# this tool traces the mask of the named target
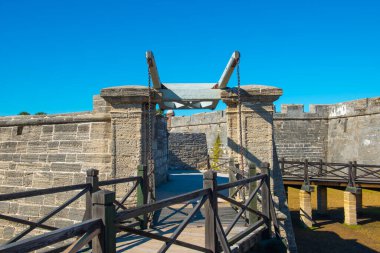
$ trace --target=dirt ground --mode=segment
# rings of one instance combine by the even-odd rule
[[[354,226],[348,226],[343,224],[344,219],[343,202],[343,191],[328,188],[328,213],[324,215],[319,214],[315,211],[316,207],[316,194],[312,192],[313,217],[316,223],[314,227],[310,229],[302,226],[299,221],[299,200],[298,196],[299,190],[294,188],[289,188],[288,194],[288,199],[289,207],[291,211],[297,246],[300,253],[336,253],[340,252],[349,253],[365,253],[380,252],[380,192],[368,190],[363,190],[363,209],[358,218],[358,225]]]

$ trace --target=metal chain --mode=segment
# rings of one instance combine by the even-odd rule
[[[242,127],[241,104],[242,106],[241,97],[241,92],[240,73],[239,62],[238,62],[236,67],[237,73],[237,77],[238,97],[238,113],[239,133],[239,147],[240,165],[240,169],[242,173],[243,178],[244,176],[244,159],[243,140]]]
[[[148,139],[147,144],[148,142],[147,153],[148,174],[148,179],[152,179],[154,172],[152,154],[153,137],[152,128],[153,123],[152,122],[152,96],[151,79],[151,75],[149,69],[149,65],[148,68]],[[153,180],[149,180],[149,188],[150,202],[153,202],[155,198],[154,193],[153,195],[154,184]]]
[[[241,167],[239,168],[243,178],[245,177],[244,155],[243,143],[242,122],[242,114],[241,109],[242,105],[241,96],[241,90],[240,71],[239,62],[238,62],[236,67],[237,73],[237,77],[238,97],[238,111],[239,131],[239,153],[240,163]],[[246,200],[246,199],[246,186],[242,188],[240,192],[242,201],[244,204]],[[244,212],[245,220],[246,225],[248,225],[247,216],[248,218],[247,212]]]

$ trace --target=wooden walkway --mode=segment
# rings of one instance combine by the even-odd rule
[[[147,231],[152,233],[166,236],[170,236],[189,213],[193,210],[195,203],[184,203],[186,204],[175,205],[169,208],[164,208],[160,214],[159,212],[158,223],[153,229],[147,229]],[[158,251],[164,243],[159,241],[135,235],[126,234],[117,238],[117,252],[146,253]],[[204,215],[204,210],[203,207],[181,234],[178,239],[184,241],[200,246],[203,246],[205,242],[205,231],[204,226],[205,222]],[[219,213],[224,229],[231,222],[236,212],[231,208],[229,203],[219,203]],[[247,228],[244,221],[241,218],[234,230],[230,233],[229,237],[234,235],[242,231]],[[168,252],[182,252],[186,253],[189,252],[200,252],[179,246],[174,245],[169,248]]]
[[[174,170],[170,173],[168,182],[157,189],[157,198],[162,199],[174,196],[179,194],[201,189],[203,185],[203,176],[201,172],[188,170],[184,171]],[[197,203],[197,199],[192,201],[167,207],[155,213],[155,227],[146,231],[169,237],[186,217],[194,208]],[[117,238],[117,252],[146,253],[158,251],[164,243],[159,241],[136,235],[126,234]],[[201,246],[205,245],[205,232],[204,225],[205,223],[204,208],[201,208],[200,212],[197,213],[190,223],[181,234],[178,239]],[[224,228],[232,222],[233,218],[236,214],[229,203],[219,200],[219,214]],[[229,235],[231,237],[247,228],[245,221],[241,218]],[[168,252],[200,252],[180,246],[174,245],[169,248]],[[218,180],[219,184],[228,182],[227,175],[219,175]]]

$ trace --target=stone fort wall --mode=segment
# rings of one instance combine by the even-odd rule
[[[304,105],[281,105],[281,111],[274,113],[274,138],[278,157],[293,160],[308,159],[312,161],[324,160],[330,162],[346,162],[355,160],[360,163],[373,164],[380,164],[379,150],[380,140],[380,97],[357,100],[331,105],[310,105],[309,112],[304,112]],[[179,160],[190,168],[196,168],[198,164],[189,158],[187,153],[196,143],[200,146],[207,145],[208,154],[210,154],[217,135],[221,136],[222,148],[225,157],[227,144],[226,115],[224,111],[208,112],[185,117],[172,117],[169,132],[169,145],[176,148],[178,154],[185,153],[183,157],[176,155],[176,157],[169,156],[169,162],[173,159]],[[207,153],[198,153],[198,160],[206,159]],[[204,134],[206,141],[202,143],[200,139],[195,137],[200,134]],[[180,133],[187,133],[186,138],[181,139]],[[190,138],[193,133],[195,138]]]
[[[93,168],[99,170],[99,180],[105,180],[114,178],[113,147],[113,133],[109,106],[100,96],[94,96],[93,104],[94,108],[92,112],[35,116],[22,116],[0,117],[0,194],[17,192],[29,190],[85,183],[86,171]],[[25,219],[36,220],[47,214],[80,191],[69,192],[0,202],[0,213],[10,216]],[[166,122],[163,117],[157,116],[155,134],[159,142],[154,146],[155,164],[157,166],[156,177],[157,184],[166,181],[168,152]],[[83,220],[85,199],[84,196],[43,224],[57,227],[64,227]],[[27,226],[0,220],[0,244],[23,231]],[[33,235],[42,231],[37,229]]]

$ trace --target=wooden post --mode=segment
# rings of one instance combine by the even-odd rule
[[[325,186],[319,186],[321,185],[317,186],[317,211],[322,214],[325,214],[327,211],[328,196],[327,195],[327,187]]]
[[[83,220],[88,220],[92,218],[92,195],[99,190],[99,184],[98,186],[99,179],[98,177],[99,171],[95,169],[90,169],[86,171],[86,182],[87,184],[91,184],[91,188],[89,192],[86,193],[86,208]]]
[[[270,189],[270,176],[269,163],[262,163],[261,166],[261,173],[267,175],[264,179],[264,184],[263,184],[261,192],[262,196],[262,202],[261,200],[262,206],[262,212],[266,218],[265,222],[268,228],[267,233],[264,233],[263,236],[265,239],[269,239],[272,233],[271,231],[272,229],[270,213],[270,203],[271,199],[270,194],[271,194]]]
[[[319,170],[318,173],[320,177],[323,173],[323,161],[321,158],[319,161]]]
[[[255,164],[251,163],[249,163],[248,179],[256,175],[256,168]],[[253,224],[258,220],[258,216],[255,214],[251,212],[248,212],[249,224]],[[249,192],[248,196],[251,196],[257,185],[257,183],[256,181],[249,183]],[[248,206],[253,209],[256,210],[257,210],[257,194],[253,199]]]
[[[231,182],[235,182],[236,180],[234,170],[235,167],[234,160],[233,158],[230,158],[229,163],[229,168],[228,172],[229,176],[229,180],[230,184]],[[229,197],[232,198],[232,194],[233,194],[235,189],[237,188],[233,187],[231,188],[229,188]]]
[[[309,179],[308,166],[308,159],[305,159],[304,162],[304,184],[306,185],[310,185]]]
[[[282,175],[284,175],[285,171],[285,159],[283,156],[280,161],[280,163]]]
[[[115,192],[110,191],[106,190],[101,190],[94,193],[92,198],[93,204],[92,214],[93,218],[98,218],[102,219],[103,223],[103,227],[101,233],[92,240],[92,253],[116,253],[116,230],[115,226],[114,221],[116,214],[115,207],[113,203],[115,199]]]
[[[139,165],[138,167],[137,176],[141,177],[140,183],[139,184],[137,188],[137,206],[141,206],[145,204],[147,204],[148,192],[148,183],[147,166],[145,165]],[[140,227],[141,229],[145,229],[147,228],[148,220],[148,214],[144,214],[140,216],[141,221],[140,223]]]
[[[216,226],[217,204],[217,198],[215,189],[217,185],[216,178],[217,180],[217,173],[211,170],[208,170],[203,175],[203,188],[205,189],[209,188],[212,190],[212,194],[209,197],[204,206],[205,214],[205,248],[210,250],[214,253],[218,252],[217,251],[217,243]]]
[[[348,170],[348,186],[350,187],[354,187],[353,174],[353,164],[350,160]]]
[[[353,167],[352,171],[353,175],[352,177],[353,183],[355,186],[356,182],[355,183],[357,176],[357,161],[354,161],[353,163]]]

